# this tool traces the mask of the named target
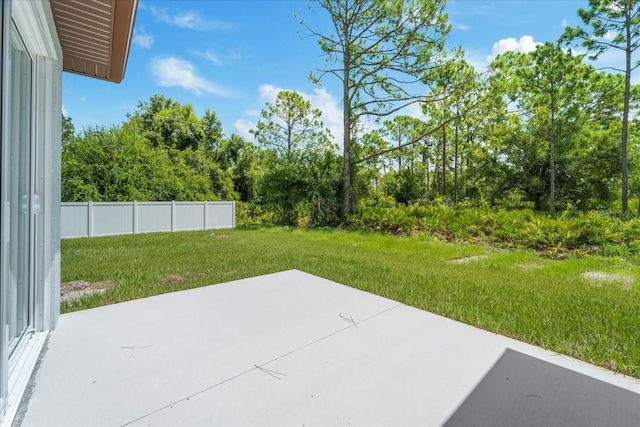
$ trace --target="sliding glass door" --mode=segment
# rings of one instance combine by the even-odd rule
[[[31,128],[32,61],[16,28],[12,25],[11,31],[9,99],[8,124],[9,124],[5,163],[3,167],[6,183],[4,198],[5,220],[9,219],[9,226],[5,238],[8,251],[2,255],[6,257],[5,282],[7,303],[8,351],[10,360],[19,347],[22,338],[33,328],[33,271],[31,267],[33,259],[33,238],[35,225],[32,202],[33,197],[32,160],[36,156],[32,153]]]
[[[2,24],[2,124],[1,128],[2,142],[0,177],[0,308],[1,332],[0,362],[2,366],[0,386],[0,417],[7,406],[7,398],[16,383],[14,373],[21,372],[17,367],[28,342],[34,331],[35,296],[34,291],[35,273],[36,199],[34,188],[36,150],[33,138],[32,104],[33,100],[33,61],[17,27],[7,14],[8,9],[6,1],[2,1],[3,9]]]
[[[7,228],[5,224],[4,199],[5,179],[4,172],[5,142],[7,138],[5,130],[7,121],[6,112],[8,108],[5,95],[7,88],[10,44],[9,29],[11,25],[11,17],[10,4],[8,0],[0,0],[0,420],[5,412],[8,390],[8,358],[6,317],[6,295],[4,283],[5,278],[4,269],[5,260],[3,254],[6,248],[5,241],[5,232]]]

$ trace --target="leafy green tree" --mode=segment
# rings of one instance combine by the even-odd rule
[[[453,170],[454,175],[453,184],[453,201],[457,204],[459,193],[459,182],[461,153],[464,149],[463,144],[464,139],[462,134],[465,128],[464,123],[468,120],[473,121],[474,112],[480,99],[479,91],[481,87],[479,77],[473,67],[464,60],[462,50],[456,50],[453,57],[442,66],[432,71],[431,76],[434,86],[432,91],[434,99],[422,105],[423,112],[429,117],[429,124],[427,128],[432,130],[433,136],[438,140],[440,160],[435,163],[436,169],[434,175],[434,189],[439,181],[438,193],[444,196],[449,194],[447,182],[448,171]],[[435,179],[436,174],[439,179]]]
[[[412,163],[414,153],[410,151],[412,147],[410,143],[414,141],[424,133],[425,124],[422,120],[406,115],[399,115],[383,122],[382,134],[387,140],[391,146],[395,146],[399,148],[394,154],[398,171],[403,170],[403,161],[406,167],[408,163]]]
[[[201,123],[203,135],[203,143],[201,144],[208,148],[216,149],[221,144],[224,137],[221,122],[214,111],[206,109],[204,115],[201,120]]]
[[[61,142],[63,146],[69,143],[75,135],[75,128],[72,121],[71,117],[69,117],[62,115],[61,132]]]
[[[332,218],[332,202],[335,198],[331,181],[334,175],[331,168],[334,148],[330,142],[330,134],[320,120],[321,112],[312,108],[311,103],[294,91],[279,91],[275,104],[267,103],[261,113],[256,129],[252,131],[260,145],[266,149],[268,154],[264,158],[267,168],[262,177],[260,188],[264,202],[277,211],[279,222],[291,225],[320,222],[324,224]]]
[[[154,150],[142,136],[129,127],[97,127],[87,129],[80,135],[69,142],[62,151],[62,201],[93,201],[172,200],[166,198],[177,183],[174,176],[171,161],[166,152]]]
[[[183,150],[172,149],[168,149],[177,183],[171,190],[170,200],[190,201],[215,200],[225,199],[227,200],[235,198],[233,191],[233,184],[230,178],[211,159],[202,148],[197,150],[188,148]]]
[[[203,123],[196,115],[190,103],[184,105],[162,95],[153,95],[148,102],[139,102],[135,112],[127,115],[130,124],[137,126],[142,135],[149,140],[153,147],[165,146],[181,150],[188,148],[197,149],[203,142],[212,137],[212,131],[215,127],[215,117],[205,116],[205,125],[209,134],[205,134]]]
[[[500,202],[501,194],[510,194],[508,199],[523,197],[521,202],[532,202],[536,210],[541,208],[551,200],[551,165],[555,163],[556,176],[555,201],[579,209],[609,209],[612,197],[619,193],[619,165],[611,160],[620,155],[620,147],[615,145],[613,135],[620,131],[623,100],[624,76],[600,72],[552,44],[542,45],[529,54],[507,53],[497,58],[491,65],[490,91],[483,125],[479,132],[481,144],[473,150],[481,168],[472,170],[475,190],[492,202]],[[554,162],[550,158],[552,141],[556,154]],[[636,103],[636,98],[632,96],[632,106]],[[553,141],[549,132],[553,128]]]
[[[369,184],[367,187],[369,190],[366,195],[370,199],[368,202],[375,204],[379,201],[381,195],[384,195],[384,188],[381,184],[382,179],[390,169],[390,163],[386,157],[382,156],[369,156],[388,148],[388,144],[384,137],[381,129],[375,129],[363,135],[354,155],[359,158],[367,157],[367,160],[362,162],[362,167],[359,169],[363,177]]]
[[[421,195],[421,180],[416,172],[415,165],[417,152],[416,143],[420,139],[426,128],[426,123],[419,119],[409,116],[401,115],[384,121],[384,126],[380,131],[382,136],[387,142],[387,147],[399,148],[390,153],[396,164],[396,170],[385,174],[385,193],[392,195],[399,203],[407,203],[417,200]]]
[[[422,101],[426,97],[415,95],[431,68],[438,65],[449,29],[444,11],[445,0],[318,0],[319,5],[328,12],[334,31],[328,34],[312,33],[318,40],[320,47],[327,57],[327,67],[319,71],[317,76],[312,75],[312,80],[318,82],[330,75],[338,79],[342,85],[343,129],[342,215],[344,219],[351,212],[353,195],[351,182],[353,177],[352,167],[354,163],[352,142],[357,140],[358,123],[366,117],[378,118],[390,115],[409,105]]]
[[[322,113],[319,109],[312,109],[310,101],[306,100],[297,92],[284,90],[277,93],[275,104],[266,103],[266,108],[261,111],[259,120],[256,129],[252,131],[259,143],[266,148],[274,151],[279,157],[289,159],[293,157],[296,152],[302,149],[315,150],[327,147],[330,143],[330,134],[320,119]]]
[[[628,164],[628,136],[631,93],[631,74],[640,64],[633,61],[634,54],[640,45],[640,0],[589,0],[589,9],[578,9],[578,15],[588,29],[579,26],[566,28],[562,39],[569,43],[577,40],[592,53],[591,58],[596,59],[603,53],[612,48],[625,53],[625,64],[623,68],[613,68],[624,73],[624,104],[622,118],[621,143],[621,171],[622,175],[621,192],[622,211],[625,216],[629,216],[628,197],[628,181],[629,177]]]
[[[509,91],[511,99],[526,118],[529,131],[534,133],[536,140],[547,141],[548,163],[544,168],[549,173],[549,211],[554,214],[556,193],[557,157],[558,147],[566,153],[572,136],[576,133],[584,106],[588,101],[589,88],[588,84],[590,75],[594,73],[593,69],[583,64],[581,57],[566,53],[557,45],[549,42],[536,47],[534,51],[528,54],[509,52],[496,59],[493,67],[502,68],[510,82],[512,90]]]
[[[567,192],[570,196],[569,201],[577,208],[582,210],[593,209],[610,209],[612,203],[619,195],[620,176],[619,171],[620,147],[617,142],[620,132],[621,123],[617,121],[610,123],[592,120],[584,124],[574,139],[574,147],[567,157],[566,174],[572,178],[568,180]]]
[[[128,124],[118,127],[103,127],[89,128],[71,140],[64,148],[62,154],[62,201],[157,201],[176,200],[180,201],[232,199],[236,197],[231,177],[215,163],[205,147],[195,150],[189,148],[181,150],[164,146],[154,147],[145,137],[140,134],[137,126]]]
[[[636,213],[640,219],[640,168],[637,167],[640,163],[640,144],[638,144],[639,125],[640,124],[636,118],[631,123],[631,130],[630,134],[634,142],[631,146],[630,155],[630,161],[631,171],[629,179],[630,181],[629,188],[630,186],[630,193],[636,195],[638,198],[637,212]]]
[[[171,149],[170,152],[175,164],[181,165],[184,162],[184,166],[176,169],[189,180],[184,187],[191,195],[183,194],[179,195],[176,200],[214,200],[232,200],[237,199],[231,175],[221,168],[219,164],[214,161],[207,147],[202,147],[196,150],[189,148],[182,150]]]
[[[260,201],[260,192],[259,187],[266,168],[265,152],[257,146],[236,134],[232,134],[229,138],[224,138],[221,142],[219,146],[215,148],[213,154],[215,161],[219,164],[221,168],[229,173],[234,183],[234,189],[237,193],[240,200],[246,202],[256,202]]]
[[[335,154],[335,150],[326,150],[324,151],[313,151],[308,154],[308,167],[307,172],[310,185],[310,193],[306,202],[309,215],[310,225],[322,226],[327,225],[337,225],[340,221],[341,169],[341,158]]]

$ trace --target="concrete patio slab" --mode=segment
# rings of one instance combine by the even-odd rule
[[[265,426],[341,425],[383,426],[490,425],[497,420],[517,425],[570,425],[574,421],[589,426],[606,419],[607,425],[640,426],[640,381],[501,336],[298,271],[280,273],[164,295],[63,315],[57,330],[52,333],[39,368],[32,379],[32,393],[19,418],[22,426],[207,426],[226,425]]]

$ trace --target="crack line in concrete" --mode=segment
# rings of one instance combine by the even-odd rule
[[[286,376],[286,374],[271,370],[267,369],[257,365],[254,365],[257,369],[265,373],[278,380],[282,380],[283,379],[278,376]]]
[[[357,325],[352,316],[347,317],[345,316],[341,313],[339,313],[339,315],[344,321],[348,323],[352,323],[356,328],[357,330]]]
[[[123,346],[119,347],[122,349],[126,349],[131,351],[129,358],[130,358],[135,354],[135,350],[138,349],[146,349],[151,347],[154,345],[149,345],[145,346]]]
[[[214,384],[185,397],[177,400],[157,409],[139,417],[121,425],[120,427],[124,427],[130,425],[147,417],[162,411],[177,404],[188,400],[196,396],[204,393],[217,387],[240,377],[255,370],[260,370],[267,373],[276,371],[270,371],[261,367],[284,358],[292,354],[307,348],[353,327],[357,328],[355,320],[352,324],[313,341],[290,351],[284,354],[259,365],[254,365],[254,367]],[[405,304],[398,303],[384,310],[374,314],[364,319],[357,323],[361,324]]]

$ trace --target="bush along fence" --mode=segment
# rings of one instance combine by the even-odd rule
[[[359,215],[355,215],[350,218],[349,224],[352,229],[381,232],[398,235],[426,234],[442,240],[468,241],[472,243],[485,242],[505,247],[522,247],[534,249],[553,257],[564,257],[569,251],[575,255],[598,254],[608,256],[629,256],[640,260],[640,217],[628,220],[595,212],[567,212],[554,216],[538,213],[531,210],[514,210],[474,208],[457,208],[440,205],[426,206],[411,205],[407,207],[363,207]]]
[[[235,213],[235,201],[223,202],[171,202],[74,202],[61,204],[61,238],[87,237],[154,232],[167,232],[209,229],[234,228],[236,224]]]

